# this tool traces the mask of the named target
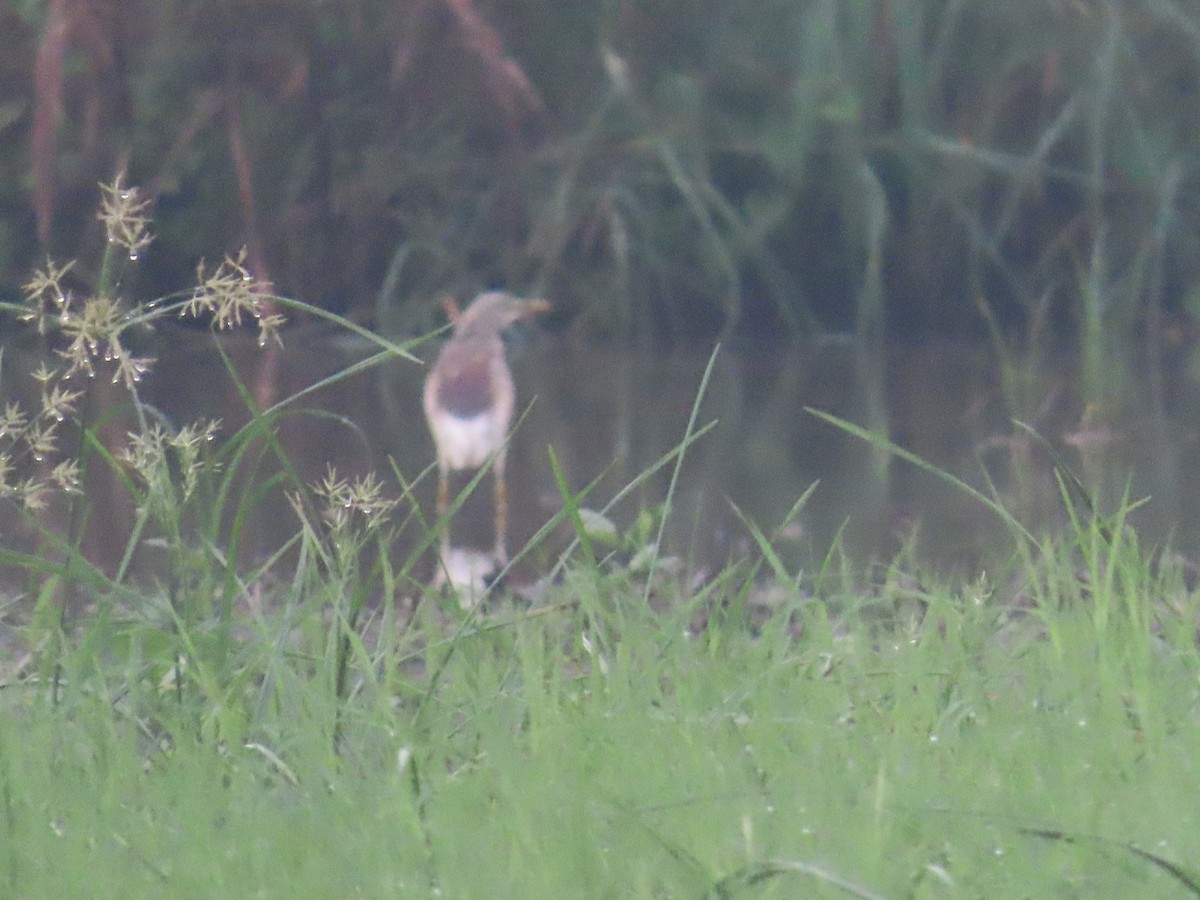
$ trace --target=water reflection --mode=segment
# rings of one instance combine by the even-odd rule
[[[804,411],[812,406],[872,428],[889,428],[894,440],[986,492],[994,490],[1021,520],[1037,528],[1062,522],[1064,509],[1053,473],[1052,451],[1076,470],[1103,509],[1112,510],[1126,491],[1153,499],[1133,517],[1146,543],[1170,539],[1188,553],[1197,548],[1196,491],[1188,474],[1196,464],[1200,395],[1194,382],[1180,377],[1165,391],[1132,377],[1118,403],[1091,407],[1079,397],[1076,368],[1068,359],[1023,374],[1021,395],[1003,391],[991,354],[980,345],[938,342],[892,346],[880,356],[843,339],[801,345],[722,349],[695,421],[718,424],[689,449],[675,486],[667,531],[670,546],[695,568],[713,568],[752,549],[752,540],[732,508],[734,504],[776,539],[788,564],[815,566],[836,540],[857,557],[887,559],[909,540],[936,564],[970,570],[1008,547],[1004,525],[982,506],[929,473],[893,460]],[[709,356],[709,346],[650,352],[581,345],[538,333],[512,352],[520,421],[509,451],[510,546],[520,548],[564,506],[550,458],[551,450],[572,492],[593,486],[583,505],[599,509],[630,483],[638,483],[610,517],[627,529],[642,508],[664,502],[673,479],[673,464],[637,479],[683,440]],[[318,388],[289,405],[273,432],[299,478],[315,484],[332,464],[343,478],[377,471],[401,491],[395,472],[410,485],[426,520],[434,508],[433,448],[421,410],[422,366],[391,361]],[[308,390],[373,352],[373,348],[315,333],[289,335],[286,348],[264,353],[249,339],[227,340],[217,354],[206,336],[180,335],[159,351],[159,361],[144,385],[144,399],[172,423],[220,417],[226,435],[250,420],[248,401],[264,408]],[[120,560],[134,522],[128,491],[95,460],[87,488],[93,509],[84,546],[89,557],[111,568]],[[268,559],[298,528],[286,497],[267,489],[246,511],[228,510],[243,519],[240,551],[246,563]],[[455,534],[465,554],[490,542],[490,484],[485,477],[455,519]],[[132,422],[118,389],[96,382],[94,398],[105,441],[118,445]],[[545,569],[573,534],[564,524],[518,566],[529,577]],[[255,491],[275,470],[269,454],[249,454],[240,461],[243,491]],[[777,532],[796,500],[815,480],[820,482],[795,522]],[[1023,417],[1050,441],[1051,450],[1011,426],[1010,417]],[[6,544],[36,546],[28,529],[9,523]],[[424,535],[414,514],[402,533],[406,548],[418,547]],[[252,400],[236,388],[226,364],[239,372]],[[433,578],[432,552],[418,566],[421,577]]]

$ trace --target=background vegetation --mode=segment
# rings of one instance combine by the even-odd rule
[[[1040,0],[1013,8],[978,0],[768,0],[748,6],[707,0],[517,2],[513,0],[205,0],[14,0],[0,12],[0,284],[11,292],[44,257],[98,259],[88,228],[96,184],[124,169],[154,203],[159,238],[143,257],[140,291],[154,297],[189,284],[196,262],[247,245],[251,271],[282,293],[374,321],[387,332],[414,329],[433,321],[433,296],[496,284],[552,294],[565,322],[586,333],[646,337],[740,329],[755,333],[828,329],[982,328],[989,316],[1010,336],[1079,339],[1101,354],[1106,342],[1191,322],[1200,230],[1196,204],[1200,11],[1173,0]]]

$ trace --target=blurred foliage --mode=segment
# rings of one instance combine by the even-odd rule
[[[149,297],[185,287],[198,263],[245,244],[251,270],[278,290],[401,332],[432,325],[440,292],[465,296],[489,284],[553,297],[562,323],[585,333],[627,337],[823,329],[982,328],[984,316],[1025,337],[1075,335],[1101,361],[1107,341],[1188,313],[1180,298],[1197,282],[1200,8],[1172,0],[1043,0],[1015,5],[972,0],[552,0],[25,0],[0,7],[0,286],[10,293],[47,254],[80,260],[79,274],[103,254],[88,244],[95,186],[121,170],[154,201],[158,238],[141,260],[139,290]]]

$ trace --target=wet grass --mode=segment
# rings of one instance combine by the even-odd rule
[[[228,664],[218,672],[201,633],[170,632],[138,617],[93,616],[65,641],[57,690],[38,676],[5,680],[0,697],[0,878],[10,896],[289,895],[598,896],[1186,896],[1200,893],[1200,872],[1188,869],[1200,824],[1192,790],[1200,774],[1195,598],[1170,574],[1155,574],[1139,561],[1132,536],[1115,543],[1084,524],[1072,539],[1013,566],[1012,587],[930,584],[896,576],[872,587],[828,583],[818,596],[804,590],[775,591],[771,609],[759,601],[769,585],[749,562],[732,566],[698,594],[673,596],[665,581],[647,605],[641,585],[623,569],[576,563],[532,605],[501,599],[472,617],[428,596],[412,625],[368,620],[360,633],[292,595],[290,586],[220,651]],[[351,639],[349,678],[339,678],[341,637]]]
[[[563,524],[578,537],[542,582],[520,591],[498,588],[472,610],[426,586],[417,565],[445,524],[424,520],[404,474],[301,481],[273,436],[291,401],[263,410],[241,384],[251,423],[216,437],[205,424],[176,426],[137,399],[143,361],[119,341],[134,326],[203,299],[211,316],[269,317],[236,259],[205,280],[195,296],[145,312],[124,310],[103,284],[93,299],[60,292],[52,264],[31,292],[38,324],[71,326],[37,413],[6,416],[4,497],[44,540],[39,553],[0,549],[0,561],[24,575],[24,593],[2,609],[6,654],[0,668],[0,888],[6,896],[338,896],[579,897],[1200,896],[1193,859],[1200,821],[1193,795],[1199,769],[1197,599],[1179,567],[1142,549],[1125,519],[1134,502],[1097,513],[1064,470],[1060,481],[1072,528],[1047,537],[1024,528],[996,499],[958,483],[1008,523],[1014,548],[987,573],[947,582],[907,559],[864,576],[835,549],[808,569],[790,570],[767,533],[745,518],[755,551],[698,584],[659,553],[669,505],[615,536],[590,498],[561,484]],[[76,488],[90,464],[118,471],[138,511],[124,558],[113,572],[89,564],[77,533],[56,534],[41,505],[62,491],[78,522],[100,514]],[[51,391],[91,365],[124,387],[134,413],[123,451],[89,414],[90,386],[68,401]],[[291,497],[296,535],[270,560],[239,560],[238,537],[269,490]],[[75,461],[55,426],[63,418],[77,427],[82,469],[49,478],[37,467]],[[707,426],[693,415],[679,447],[657,464],[672,469]],[[413,552],[396,552],[403,528],[423,535]],[[371,365],[403,352],[383,341]],[[858,428],[882,452],[900,449]],[[158,553],[151,567],[133,565],[147,549]]]

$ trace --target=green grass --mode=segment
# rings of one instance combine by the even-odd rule
[[[8,896],[389,896],[439,891],[449,897],[678,896],[1194,896],[1200,872],[1165,868],[1190,864],[1200,826],[1193,788],[1200,777],[1195,600],[1126,558],[1112,588],[1092,582],[1093,595],[1017,615],[982,583],[905,595],[885,585],[866,603],[862,589],[788,601],[760,626],[753,623],[749,568],[730,571],[707,629],[690,632],[695,609],[687,601],[653,613],[626,574],[576,566],[534,610],[503,604],[456,630],[441,610],[423,616],[427,667],[403,665],[405,632],[397,626],[357,657],[352,689],[338,696],[321,628],[297,638],[284,612],[259,620],[257,634],[229,649],[238,660],[223,701],[244,709],[234,724],[212,725],[224,715],[188,668],[179,686],[155,676],[150,626],[91,621],[70,641],[57,700],[42,681],[9,682],[0,695],[0,879]],[[1038,571],[1048,596],[1080,581],[1072,547],[1049,551]]]
[[[135,329],[194,304],[217,320],[242,314],[278,326],[236,258],[205,277],[196,295],[138,312],[115,299],[113,271],[90,300],[65,293],[53,263],[29,285],[35,322],[64,332],[70,352],[45,376],[40,407],[30,414],[11,406],[0,423],[1,495],[42,539],[38,554],[0,547],[0,562],[24,575],[24,592],[0,609],[0,895],[16,897],[309,896],[582,897],[1171,897],[1200,895],[1194,849],[1200,836],[1197,599],[1176,568],[1144,552],[1126,521],[1132,501],[1104,516],[1069,470],[1058,470],[1071,529],[1049,538],[1026,528],[994,498],[941,473],[1007,522],[1014,548],[987,574],[950,584],[900,556],[883,574],[865,579],[835,550],[813,570],[790,571],[763,528],[742,518],[756,549],[696,588],[658,555],[671,501],[623,534],[603,534],[605,519],[559,477],[563,508],[553,524],[574,523],[578,537],[530,600],[495,594],[472,612],[422,583],[418,563],[445,523],[427,523],[412,498],[412,475],[302,482],[273,434],[303,392],[264,411],[240,382],[251,423],[213,439],[204,423],[174,427],[138,398],[141,361],[120,341]],[[41,514],[44,503],[68,502],[73,524],[101,514],[76,487],[91,465],[112,467],[138,510],[123,560],[110,572],[83,559],[78,530],[56,535]],[[296,535],[274,559],[252,565],[237,557],[237,537],[269,490],[291,498]],[[125,449],[107,446],[88,379],[66,400],[67,373],[95,368],[128,392],[134,430]],[[112,237],[114,224],[142,222],[135,193],[111,191],[110,254],[130,250]],[[693,415],[678,447],[654,466],[674,466],[708,428]],[[867,430],[823,417],[915,465],[928,465]],[[370,366],[404,352],[382,340]],[[73,423],[80,453],[71,454],[62,422]],[[148,548],[158,552],[151,566],[130,562]]]

